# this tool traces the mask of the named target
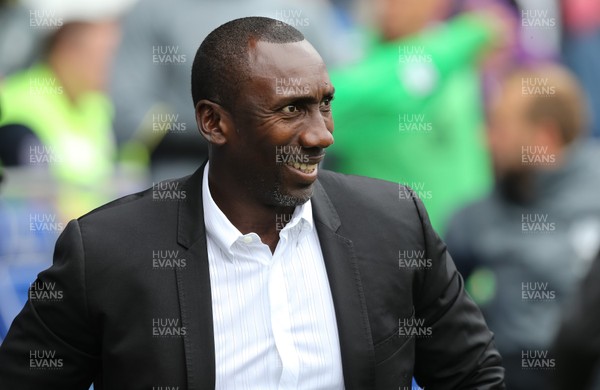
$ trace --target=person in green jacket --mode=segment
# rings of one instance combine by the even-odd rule
[[[498,35],[503,27],[502,23],[483,13],[462,14],[443,23],[431,24],[440,18],[440,10],[449,5],[447,0],[403,1],[377,0],[375,9],[379,30],[365,58],[356,64],[331,72],[331,80],[337,91],[333,111],[336,126],[335,143],[331,149],[330,168],[346,173],[374,177],[409,185],[426,205],[435,229],[441,231],[447,219],[457,207],[485,192],[492,183],[489,159],[484,145],[483,114],[477,60],[487,48],[497,43]]]

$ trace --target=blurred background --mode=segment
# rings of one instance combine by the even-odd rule
[[[398,183],[400,199],[402,185],[409,185],[426,206],[435,229],[444,238],[472,297],[481,307],[504,358],[508,389],[599,388],[597,363],[600,356],[600,314],[596,314],[600,292],[592,287],[600,276],[600,149],[600,0],[172,0],[2,0],[0,10],[0,341],[27,298],[27,290],[39,272],[51,264],[54,243],[67,222],[119,196],[145,189],[160,180],[191,174],[207,157],[207,146],[197,131],[190,91],[190,73],[195,51],[206,35],[220,24],[235,18],[254,15],[276,18],[300,29],[325,59],[337,94],[333,106],[335,144],[328,151],[325,167],[340,172],[374,177]]]

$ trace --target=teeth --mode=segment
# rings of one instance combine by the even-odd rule
[[[290,162],[286,164],[290,166],[291,166],[303,172],[304,173],[311,173],[317,168],[318,164],[307,164],[294,162]]]

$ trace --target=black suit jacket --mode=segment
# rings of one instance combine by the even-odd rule
[[[93,380],[96,390],[178,389],[214,389],[215,369],[211,292],[202,205],[201,183],[203,167],[194,174],[112,202],[68,224],[57,243],[52,267],[38,275],[35,291],[52,291],[29,300],[14,322],[0,350],[0,390],[38,389],[86,389]],[[433,230],[421,202],[408,190],[388,182],[321,171],[312,200],[314,216],[335,307],[346,389],[410,389],[412,375],[427,389],[499,389],[504,387],[501,360],[481,313],[464,291],[463,282],[442,242]],[[425,261],[416,267],[406,262],[400,267],[399,254],[413,253],[421,250]],[[167,337],[157,336],[155,327],[168,321],[178,329]],[[162,250],[176,260],[157,268],[152,255]],[[420,327],[414,332],[407,328],[415,318]]]

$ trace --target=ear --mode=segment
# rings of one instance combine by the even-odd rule
[[[226,144],[229,138],[234,131],[235,127],[228,112],[223,107],[216,103],[205,99],[203,99],[196,104],[195,111],[197,125],[200,132],[205,139],[211,144],[218,146]]]

